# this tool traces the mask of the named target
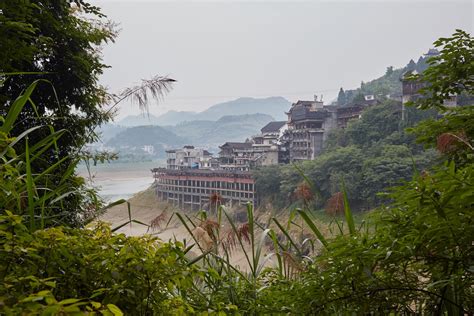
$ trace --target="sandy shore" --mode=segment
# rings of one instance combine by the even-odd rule
[[[188,245],[193,244],[194,240],[187,230],[175,216],[171,219],[167,226],[167,223],[174,212],[178,211],[169,205],[158,201],[153,189],[151,188],[138,193],[128,200],[130,204],[131,218],[145,224],[150,225],[154,219],[161,215],[161,224],[159,228],[153,229],[147,226],[136,223],[127,224],[116,231],[130,236],[140,236],[146,234],[150,234],[158,237],[164,241],[180,241]],[[112,228],[117,227],[129,221],[128,208],[127,203],[109,208],[106,213],[99,217],[99,220],[110,223]],[[237,248],[233,250],[230,260],[233,265],[238,267],[244,271],[248,271],[248,264],[242,250]],[[272,261],[267,260],[265,266],[273,265]],[[194,251],[199,253],[198,247],[194,247]],[[263,255],[268,255],[266,248]],[[200,243],[204,248],[204,242]]]

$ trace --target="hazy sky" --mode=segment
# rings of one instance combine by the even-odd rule
[[[109,18],[120,24],[121,31],[115,44],[108,45],[103,50],[105,62],[113,67],[106,71],[100,80],[114,92],[156,74],[170,76],[178,81],[162,103],[150,107],[150,113],[159,114],[172,109],[200,111],[216,103],[246,96],[263,97],[281,95],[292,101],[312,98],[314,94],[323,95],[326,102],[332,101],[340,87],[349,88],[359,87],[361,81],[368,81],[382,75],[388,66],[403,67],[411,58],[416,59],[430,48],[433,41],[442,36],[449,36],[457,27],[473,33],[473,1],[315,1],[297,2],[235,1],[191,2],[93,0]],[[123,104],[119,117],[139,112],[136,106]]]

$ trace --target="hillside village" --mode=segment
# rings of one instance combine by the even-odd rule
[[[332,131],[336,129],[345,129],[349,121],[361,118],[362,112],[366,109],[389,99],[399,102],[399,111],[401,120],[405,119],[405,104],[420,97],[419,91],[425,84],[408,79],[416,72],[416,68],[408,68],[400,77],[402,91],[400,95],[364,95],[345,104],[335,104],[327,105],[315,95],[312,101],[298,100],[284,113],[289,117],[286,121],[271,121],[260,129],[260,133],[247,138],[244,142],[226,142],[219,146],[219,151],[216,155],[203,148],[198,148],[192,145],[186,145],[182,148],[166,150],[166,167],[153,169],[157,195],[161,200],[170,202],[181,207],[189,207],[197,210],[216,202],[232,205],[243,205],[249,202],[257,206],[259,200],[256,194],[255,180],[251,171],[259,167],[286,164],[307,160],[313,160],[323,152],[325,142]],[[445,101],[445,106],[456,106],[457,98],[455,96]],[[436,52],[431,49],[425,56],[430,56]]]

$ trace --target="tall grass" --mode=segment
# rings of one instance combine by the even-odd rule
[[[204,266],[211,268],[217,271],[238,272],[245,282],[252,286],[255,295],[257,295],[257,282],[266,268],[275,269],[280,276],[289,280],[297,277],[312,261],[311,257],[328,247],[328,240],[318,227],[322,225],[311,214],[311,210],[298,208],[291,211],[285,223],[281,223],[281,217],[272,216],[265,224],[257,223],[253,205],[249,202],[246,206],[247,222],[240,224],[235,221],[225,206],[220,206],[217,211],[215,220],[207,217],[207,212],[201,211],[193,219],[190,215],[181,213],[174,213],[190,235],[194,243],[190,247],[197,247],[200,251],[200,255],[192,260],[192,264],[200,262]],[[347,201],[344,184],[341,185],[344,193],[345,215],[349,234],[354,235],[358,233],[355,227],[352,211]],[[245,258],[246,267],[236,267],[231,261],[237,253]],[[212,246],[206,244],[203,232],[212,240]],[[345,231],[336,220],[340,228],[338,233],[344,236]],[[238,287],[237,283],[232,285]]]

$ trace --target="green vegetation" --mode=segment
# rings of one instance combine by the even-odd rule
[[[51,128],[38,128],[28,135],[30,146],[37,146],[46,138],[55,137],[54,146],[43,147],[44,153],[40,159],[32,158],[31,163],[32,172],[48,174],[36,186],[54,188],[63,185],[63,176],[71,173],[77,160],[70,154],[96,138],[93,132],[94,127],[110,119],[110,115],[101,108],[107,92],[98,84],[98,77],[106,67],[101,60],[98,48],[101,44],[114,40],[115,33],[111,25],[103,21],[93,22],[80,17],[78,12],[73,12],[69,2],[47,1],[25,1],[20,5],[17,1],[9,0],[0,2],[0,46],[3,50],[0,54],[0,74],[16,74],[1,76],[0,95],[0,115],[5,117],[19,95],[26,99],[12,128],[11,135],[19,135],[28,129],[42,125]],[[68,199],[62,199],[63,209],[57,209],[59,218],[68,219],[70,224],[78,223],[78,215],[86,213],[85,205],[90,201],[84,198],[84,189],[81,178],[68,179],[69,193]],[[98,8],[88,5],[82,5],[83,14],[89,17],[103,17]],[[22,141],[17,144],[16,151],[26,156],[26,142]],[[52,164],[56,164],[55,174],[48,170]],[[35,78],[40,78],[32,85],[40,87],[36,89],[30,85]],[[51,129],[62,136],[51,136]],[[34,88],[34,103],[31,93]]]
[[[412,59],[405,67],[394,69],[393,66],[387,67],[386,73],[379,78],[366,82],[361,82],[361,86],[357,89],[344,91],[341,87],[337,99],[337,105],[349,105],[356,103],[365,102],[364,95],[374,95],[377,99],[381,100],[389,98],[401,98],[402,90],[401,78],[406,71],[415,70],[419,73],[424,72],[428,67],[428,57],[420,57],[416,63]]]
[[[73,314],[103,315],[250,314],[412,314],[465,315],[474,310],[473,275],[474,249],[474,106],[445,108],[440,101],[454,91],[470,96],[474,93],[472,85],[474,38],[458,30],[453,37],[439,40],[435,45],[441,48],[441,54],[420,79],[426,80],[425,98],[418,105],[427,108],[440,108],[439,116],[425,121],[425,113],[412,109],[407,124],[420,142],[438,151],[438,163],[424,170],[420,168],[429,158],[393,116],[399,115],[399,104],[388,102],[367,111],[360,120],[333,137],[326,152],[320,160],[299,165],[293,170],[276,168],[264,171],[273,175],[259,179],[266,191],[279,186],[274,198],[296,196],[301,207],[289,211],[287,220],[270,216],[265,220],[248,205],[246,223],[238,224],[223,206],[218,208],[214,219],[202,212],[194,216],[176,214],[194,239],[185,243],[164,243],[151,237],[127,237],[100,223],[78,228],[71,227],[71,214],[80,218],[74,225],[83,224],[92,218],[97,207],[76,189],[82,180],[74,176],[73,164],[61,165],[65,161],[79,160],[74,150],[63,152],[62,141],[68,131],[53,124],[34,121],[46,115],[38,110],[36,98],[42,99],[46,85],[38,85],[39,81],[26,85],[4,101],[0,132],[0,314],[62,315]],[[326,236],[310,209],[338,188],[345,221],[335,220],[336,236]],[[381,190],[383,186],[397,183],[400,175],[407,181],[401,186],[391,189],[385,203],[360,224],[355,220],[349,201],[376,203],[375,196],[363,190]],[[48,14],[59,8],[46,1],[18,6],[18,12],[35,12],[39,7],[54,26],[63,25],[73,17]],[[249,271],[240,270],[228,260],[237,251],[243,253]],[[17,54],[30,51],[32,43],[19,41]],[[67,202],[71,191],[81,197],[74,206]],[[16,8],[12,1],[2,8],[4,13]],[[7,23],[8,28],[25,28],[29,25]],[[59,13],[70,12],[70,6],[60,7]],[[77,204],[92,213],[77,212]],[[22,128],[25,112],[30,123]],[[271,257],[275,260],[275,266],[266,265]],[[189,260],[191,250],[198,255]],[[123,225],[133,222],[129,209],[129,221]],[[52,39],[53,44],[63,37]],[[44,162],[43,169],[36,162]],[[96,10],[84,4],[85,9]]]
[[[401,103],[393,100],[388,100],[380,104],[366,109],[363,113],[361,119],[350,122],[346,129],[337,129],[329,136],[324,153],[314,160],[301,163],[298,170],[291,165],[262,168],[255,172],[258,194],[263,201],[271,201],[276,208],[283,208],[301,202],[296,193],[298,186],[301,182],[301,170],[319,189],[312,202],[315,207],[322,207],[330,197],[340,191],[341,178],[344,178],[348,195],[352,205],[357,208],[370,209],[388,200],[378,193],[383,192],[390,187],[411,179],[414,168],[423,170],[432,165],[436,160],[436,153],[431,150],[425,151],[422,146],[416,143],[415,136],[404,131],[404,126],[412,126],[425,119],[435,116],[436,111],[423,111],[412,108],[407,109],[407,118],[406,122],[401,122]]]

